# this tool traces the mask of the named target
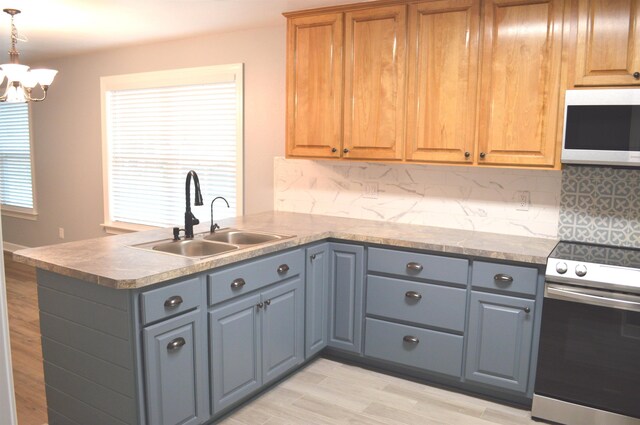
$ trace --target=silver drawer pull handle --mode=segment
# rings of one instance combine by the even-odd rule
[[[231,286],[231,289],[239,289],[243,287],[246,283],[244,279],[240,278],[233,280],[232,282],[230,286]]]
[[[406,269],[409,271],[415,272],[419,272],[423,270],[423,266],[421,264],[414,262],[410,262],[406,265]]]
[[[178,337],[167,344],[167,350],[171,351],[176,350],[180,348],[186,344],[186,342],[184,338],[180,337]]]
[[[423,297],[422,296],[421,294],[414,291],[409,291],[405,293],[405,297],[417,300],[419,300]]]
[[[289,271],[289,266],[286,264],[281,264],[277,269],[278,274],[284,274]]]
[[[419,339],[418,338],[413,336],[408,335],[403,337],[403,341],[408,343],[417,344],[419,343]]]
[[[494,276],[494,281],[500,283],[505,283],[509,284],[513,282],[513,277],[509,275],[500,273]]]
[[[164,302],[164,306],[167,308],[175,308],[179,306],[179,305],[183,303],[183,299],[179,296],[173,296],[169,298]]]

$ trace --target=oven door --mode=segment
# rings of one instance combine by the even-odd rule
[[[636,296],[567,285],[561,285],[546,282],[537,370],[535,385],[535,394],[545,397],[640,419],[640,297]]]

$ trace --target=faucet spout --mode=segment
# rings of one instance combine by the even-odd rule
[[[194,170],[190,170],[186,176],[185,189],[186,206],[185,215],[185,238],[193,238],[193,226],[199,224],[199,220],[195,217],[191,211],[190,198],[191,198],[190,193],[191,180],[193,179],[196,193],[194,203],[197,207],[203,205],[203,200],[200,187],[198,175]]]
[[[230,206],[228,202],[224,197],[220,196],[218,196],[213,199],[211,203],[211,218],[210,233],[214,233],[216,229],[220,229],[220,226],[216,223],[213,222],[213,205],[215,201],[219,199],[223,200],[226,204],[229,209],[231,207]]]

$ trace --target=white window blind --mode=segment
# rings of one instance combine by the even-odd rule
[[[108,154],[109,223],[128,223],[167,227],[183,224],[185,208],[185,179],[189,170],[195,170],[198,174],[205,205],[201,207],[193,207],[195,189],[193,182],[190,189],[192,210],[201,222],[209,221],[209,204],[215,196],[224,196],[232,207],[227,209],[225,203],[216,203],[215,219],[238,215],[241,202],[242,144],[241,79],[235,76],[210,83],[110,90],[105,93]]]
[[[33,211],[34,205],[32,182],[32,173],[31,150],[29,120],[29,109],[27,103],[1,103],[0,108],[0,201],[4,207],[15,207],[15,210]]]

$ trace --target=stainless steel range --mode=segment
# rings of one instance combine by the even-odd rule
[[[551,254],[547,263],[539,352],[532,411],[533,417],[566,424],[633,424],[640,425],[640,250],[569,242],[560,242]]]

